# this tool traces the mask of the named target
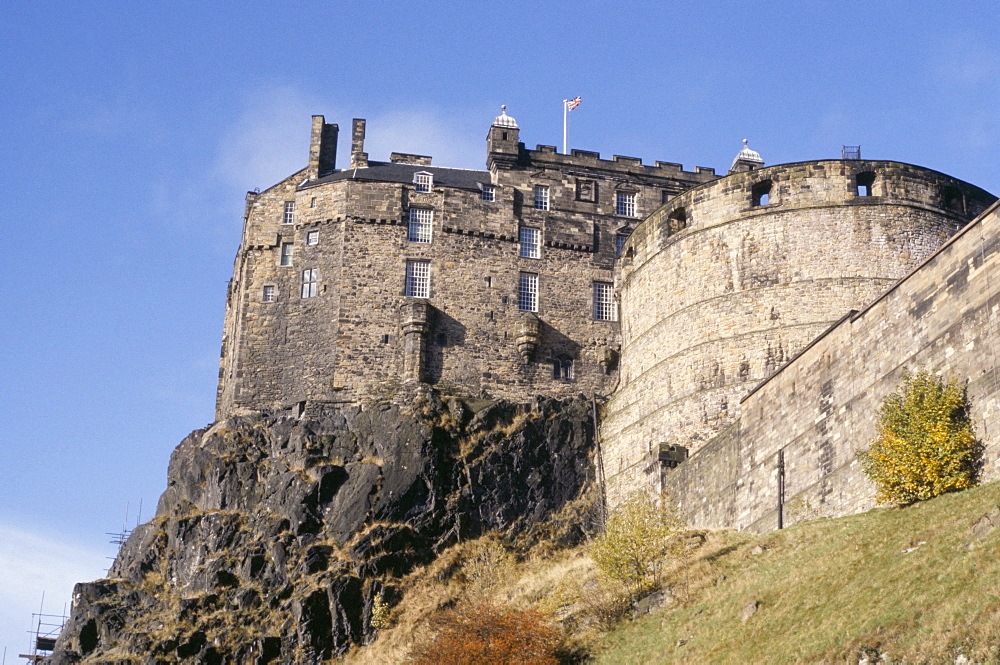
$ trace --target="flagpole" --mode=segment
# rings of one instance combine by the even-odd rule
[[[563,99],[563,104],[564,113],[563,124],[563,155],[567,154],[567,128],[568,106],[568,100]]]

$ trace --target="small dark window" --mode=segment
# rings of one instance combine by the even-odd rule
[[[507,141],[508,139],[508,134],[505,130],[503,133],[502,131],[502,140]]]
[[[388,344],[390,339],[390,337],[387,333],[382,336],[382,344]]]
[[[965,214],[965,202],[964,197],[961,191],[954,187],[945,187],[942,191],[942,197],[943,207],[947,209],[961,214]]]
[[[661,192],[661,204],[666,204],[671,198],[671,193],[665,190]]]
[[[753,206],[765,206],[769,204],[770,195],[772,188],[772,183],[769,179],[755,184],[752,188],[752,201]]]
[[[872,172],[863,172],[856,175],[856,194],[860,197],[865,197],[872,196],[876,173]]]
[[[668,229],[670,234],[678,232],[687,227],[687,221],[686,210],[682,207],[677,209],[668,216]]]
[[[553,379],[557,380],[570,381],[574,379],[574,364],[573,359],[564,354],[557,357],[552,360],[553,368]]]

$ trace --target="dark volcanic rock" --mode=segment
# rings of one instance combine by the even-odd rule
[[[397,578],[428,562],[450,544],[494,531],[525,548],[545,536],[571,541],[584,534],[578,521],[554,526],[552,516],[581,496],[592,476],[591,455],[593,432],[590,403],[583,399],[561,401],[540,398],[528,406],[499,401],[475,413],[457,398],[444,403],[424,392],[408,408],[384,404],[310,420],[277,413],[231,418],[190,434],[172,454],[166,491],[162,494],[154,520],[134,530],[105,580],[76,585],[72,615],[49,662],[236,663],[314,662],[336,656],[371,639],[370,613],[375,595],[398,602]]]

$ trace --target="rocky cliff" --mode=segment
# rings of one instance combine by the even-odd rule
[[[134,530],[105,579],[76,585],[72,614],[49,662],[218,663],[310,663],[337,656],[374,638],[371,616],[375,598],[390,604],[399,601],[399,577],[430,561],[448,545],[492,531],[525,548],[542,537],[573,541],[582,535],[580,519],[559,520],[593,482],[591,404],[586,400],[539,399],[523,406],[507,402],[476,405],[423,392],[403,406],[386,403],[313,417],[297,417],[285,413],[233,418],[192,433],[174,451],[155,519]]]

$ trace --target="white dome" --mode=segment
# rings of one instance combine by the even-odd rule
[[[506,105],[501,105],[501,114],[494,119],[492,126],[517,129],[518,127],[516,120],[512,117],[506,114]]]
[[[744,146],[743,148],[734,159],[731,166],[731,171],[740,162],[757,164],[758,165],[763,166],[764,162],[759,153],[753,150],[748,147],[748,140],[744,138],[743,142]]]

